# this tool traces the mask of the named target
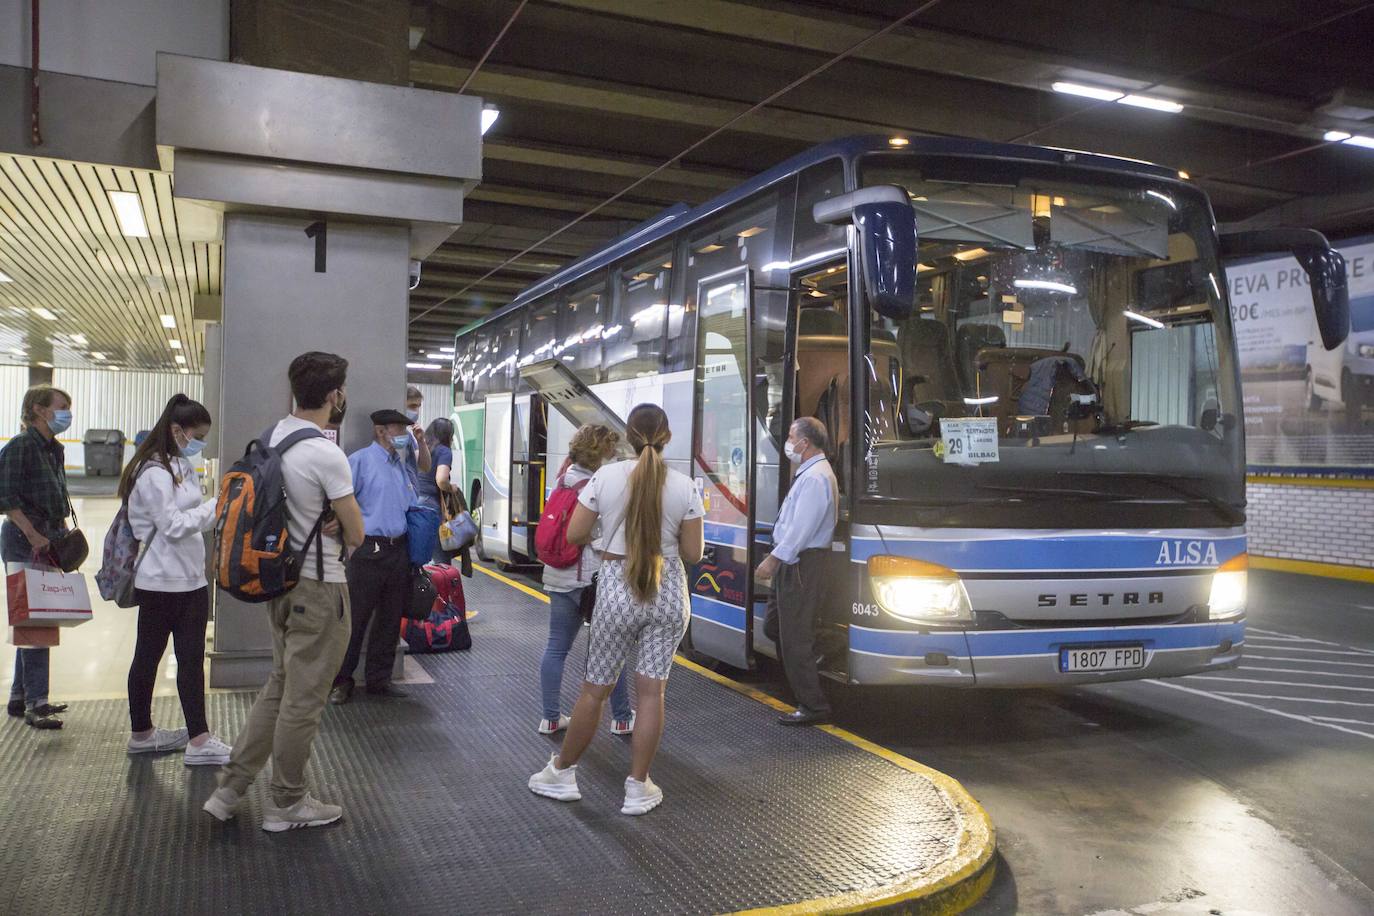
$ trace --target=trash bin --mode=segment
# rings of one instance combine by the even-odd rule
[[[124,457],[125,437],[122,431],[106,429],[89,429],[83,439],[85,462],[85,472],[87,476],[118,476],[122,471]]]

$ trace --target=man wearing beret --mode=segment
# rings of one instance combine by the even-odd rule
[[[374,442],[349,456],[356,498],[363,513],[365,540],[348,561],[347,576],[352,614],[352,631],[348,649],[331,691],[330,701],[335,704],[348,703],[354,689],[353,674],[359,660],[364,636],[371,621],[364,671],[367,693],[388,698],[405,697],[406,693],[393,685],[391,679],[402,613],[410,585],[410,565],[407,547],[407,508],[417,504],[416,476],[403,458],[410,441],[409,422],[404,413],[393,409],[375,411],[370,417],[374,427]]]

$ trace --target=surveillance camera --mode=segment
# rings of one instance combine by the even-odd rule
[[[421,261],[417,260],[409,260],[409,289],[413,290],[418,287],[421,277]]]

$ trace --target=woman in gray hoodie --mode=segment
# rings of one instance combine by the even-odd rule
[[[582,595],[598,568],[599,558],[593,549],[583,548],[579,563],[567,568],[543,567],[543,585],[550,598],[549,638],[540,667],[542,714],[538,730],[542,734],[553,734],[566,728],[571,718],[561,713],[561,690],[566,659],[583,624],[579,606]],[[607,459],[613,456],[619,442],[619,434],[605,426],[589,424],[579,428],[570,440],[568,460],[554,486],[580,490]],[[613,718],[611,732],[617,735],[630,735],[634,728],[634,712],[630,702],[627,667],[616,683],[610,698]]]

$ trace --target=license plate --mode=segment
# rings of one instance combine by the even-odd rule
[[[1060,671],[1066,673],[1111,671],[1139,669],[1145,667],[1145,652],[1142,646],[1110,646],[1106,647],[1062,648],[1060,656]]]

